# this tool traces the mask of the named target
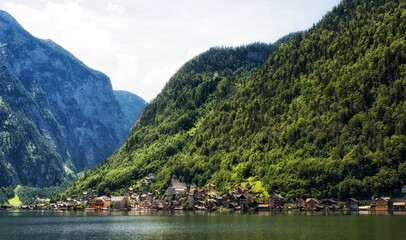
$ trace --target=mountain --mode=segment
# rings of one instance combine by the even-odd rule
[[[153,102],[148,104],[139,120],[132,128],[132,132],[123,147],[107,160],[85,173],[84,178],[79,183],[74,183],[72,191],[81,192],[82,189],[97,188],[100,194],[124,188],[127,181],[133,182],[152,172],[158,171],[159,167],[165,165],[168,159],[182,149],[186,142],[196,130],[196,125],[200,124],[217,103],[233,92],[237,87],[245,84],[246,78],[256,72],[261,65],[265,62],[269,55],[273,51],[283,42],[296,36],[292,34],[273,45],[256,43],[236,48],[225,48],[215,47],[189,61],[173,76]]]
[[[138,96],[130,92],[126,91],[121,91],[115,90],[114,93],[115,96],[126,118],[130,123],[134,123],[141,114],[147,104],[145,100]]]
[[[102,73],[89,68],[67,51],[50,40],[42,40],[34,37],[20,26],[14,18],[4,11],[0,11],[0,102],[1,120],[0,139],[2,143],[0,147],[0,185],[5,193],[19,185],[43,188],[65,184],[75,177],[78,172],[88,169],[105,159],[121,146],[130,130],[131,124],[125,117],[114,95],[109,78]]]
[[[265,198],[268,192],[277,190],[289,198],[302,197],[335,198],[344,200],[350,197],[368,199],[372,196],[399,195],[401,187],[406,181],[406,2],[394,0],[344,0],[308,31],[288,37],[282,44],[276,44],[269,55],[252,51],[251,45],[235,49],[212,49],[187,63],[172,77],[158,97],[147,106],[140,119],[119,151],[87,173],[64,193],[63,198],[86,189],[97,189],[99,194],[108,193],[121,194],[127,182],[136,189],[140,189],[139,182],[151,172],[157,173],[156,180],[149,189],[162,191],[169,185],[171,176],[175,174],[179,180],[203,186],[209,183],[216,184],[216,190],[222,193],[241,185],[261,193],[261,197]],[[253,61],[267,58],[265,63]]]

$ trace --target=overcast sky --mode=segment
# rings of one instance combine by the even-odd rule
[[[90,67],[103,72],[109,76],[115,90],[127,90],[136,94],[149,101],[158,94],[169,79],[186,61],[213,46],[236,46],[260,41],[270,43],[291,32],[307,29],[317,22],[329,11],[341,1],[339,0],[75,0],[1,0],[0,8],[12,14],[22,26],[36,37],[53,40],[72,53]]]

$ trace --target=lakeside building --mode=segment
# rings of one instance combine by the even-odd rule
[[[357,200],[354,198],[350,198],[346,201],[346,205],[349,210],[358,210],[359,206],[359,204],[358,200]]]
[[[173,194],[175,194],[175,199],[177,199],[177,200],[186,195],[187,191],[187,187],[185,182],[180,182],[178,181],[176,176],[174,174],[172,177],[170,186],[167,189],[165,193],[166,194],[168,199],[170,200],[171,199]]]
[[[386,210],[386,211],[390,209],[391,205],[391,198],[389,197],[379,197],[375,199],[376,210]]]
[[[282,208],[284,207],[284,203],[288,200],[283,197],[277,192],[273,192],[268,198],[268,200],[269,208],[273,209]]]
[[[304,208],[309,209],[317,209],[315,210],[320,209],[325,207],[322,207],[320,200],[319,200],[315,198],[307,198],[304,204]]]

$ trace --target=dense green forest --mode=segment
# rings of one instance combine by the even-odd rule
[[[219,191],[224,192],[242,184],[264,192],[278,190],[289,198],[314,196],[320,198],[329,197],[344,199],[351,197],[367,198],[383,195],[399,195],[401,185],[406,183],[406,7],[405,1],[363,0],[345,0],[313,27],[304,33],[293,34],[270,46],[257,44],[236,48],[214,48],[189,61],[173,76],[157,98],[147,108],[120,150],[86,174],[69,188],[61,197],[93,188],[98,190],[99,194],[108,193],[121,194],[127,181],[133,186],[150,172],[157,172],[157,181],[151,185],[152,190],[164,191],[174,173],[181,180],[201,186],[213,182]],[[261,66],[263,59],[268,60]]]

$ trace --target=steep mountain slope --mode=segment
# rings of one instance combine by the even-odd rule
[[[120,91],[116,90],[115,89],[114,94],[126,118],[130,123],[134,123],[136,120],[142,113],[147,103],[145,100],[138,96],[130,92],[126,91]]]
[[[123,143],[131,125],[126,119],[113,93],[110,81],[107,76],[89,68],[61,47],[49,40],[41,40],[34,37],[27,32],[6,12],[0,10],[0,67],[1,126],[0,179],[0,187],[14,187],[18,184],[30,186],[48,187],[65,182],[73,177],[77,172],[92,167],[110,155]]]
[[[215,104],[225,98],[227,94],[232,92],[235,86],[243,84],[245,78],[255,72],[265,61],[269,55],[276,47],[272,45],[258,43],[236,48],[213,48],[186,63],[170,80],[154,101],[148,104],[137,124],[133,127],[132,132],[123,147],[110,158],[85,174],[81,182],[75,183],[69,191],[78,191],[94,187],[98,189],[99,193],[109,193],[110,189],[115,192],[124,187],[127,181],[132,183],[151,172],[156,172],[167,162],[170,157],[181,151],[193,134],[195,130],[194,126],[200,124],[204,118],[213,108]]]
[[[195,86],[195,69],[201,69],[200,74],[212,75],[211,65],[195,58],[196,68],[183,67],[168,83],[158,98],[150,104],[121,149],[109,159],[90,171],[78,182],[67,190],[66,195],[83,189],[96,188],[101,192],[121,192],[126,180],[133,184],[150,172],[157,172],[157,180],[150,188],[160,190],[167,186],[173,173],[182,180],[202,186],[208,183],[214,183],[219,191],[226,191],[242,184],[261,191],[279,190],[288,197],[332,197],[342,199],[352,196],[363,198],[385,194],[398,195],[402,184],[406,183],[406,4],[402,1],[345,0],[329,13],[315,26],[306,32],[283,44],[271,54],[262,68],[246,80],[234,79],[234,75],[218,75],[226,77],[203,81],[208,87]],[[221,61],[215,61],[210,64],[220,64],[231,57],[224,55]],[[212,99],[202,108],[199,99]],[[230,69],[234,74],[239,70]]]
[[[45,186],[58,185],[66,183],[74,177],[73,172],[63,170],[66,169],[74,169],[74,167],[69,159],[62,159],[49,142],[46,135],[42,134],[30,119],[31,115],[35,114],[39,121],[47,122],[58,126],[46,110],[40,108],[32,99],[30,95],[16,78],[8,72],[7,68],[0,62],[0,166],[0,184],[2,188],[0,192],[0,199],[1,203],[14,196],[13,189],[18,184],[23,183],[27,185],[44,187]]]

